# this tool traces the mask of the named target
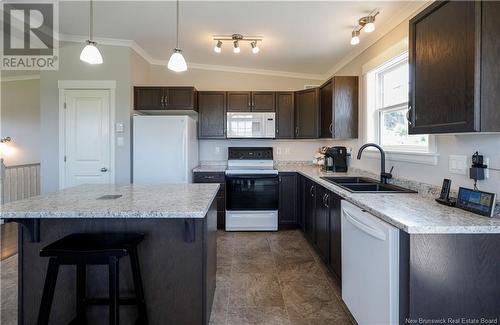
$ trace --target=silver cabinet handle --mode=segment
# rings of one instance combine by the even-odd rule
[[[310,193],[311,197],[314,197],[314,192],[313,194],[314,186],[315,185],[311,185],[310,189]]]
[[[322,200],[323,200],[323,204],[326,208],[327,205],[326,202],[326,198],[327,194],[325,193]]]
[[[333,122],[331,122],[329,128],[330,133],[333,135]]]
[[[406,114],[406,118],[410,126],[411,124],[412,126],[412,123],[410,115],[412,107],[410,105],[409,107]]]
[[[296,136],[300,135],[299,134],[299,129],[300,128],[296,127],[295,132]]]
[[[204,176],[204,179],[214,179],[214,176]]]
[[[330,207],[329,202],[329,194],[326,194],[325,205],[325,207],[329,208]]]
[[[99,170],[102,172],[106,172],[109,170],[105,167],[103,167]]]

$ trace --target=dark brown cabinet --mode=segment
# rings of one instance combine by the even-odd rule
[[[198,111],[197,100],[197,90],[193,87],[134,87],[134,110],[191,110]]]
[[[314,237],[315,233],[314,226],[314,220],[316,200],[315,201],[316,191],[316,184],[312,181],[306,178],[305,183],[305,194],[303,198],[304,216],[304,220],[303,227],[306,237],[312,242],[314,242]]]
[[[265,91],[258,91],[254,92],[246,91],[231,91],[227,93],[227,112],[247,112],[251,111],[260,112],[275,112],[276,99],[275,98],[275,92]]]
[[[227,111],[230,112],[240,112],[251,111],[251,92],[236,92],[230,91],[232,92],[227,92]]]
[[[285,139],[289,139],[294,138],[294,125],[295,127],[294,118],[294,92],[276,92],[276,138]]]
[[[291,228],[295,228],[297,225],[297,177],[296,173],[279,173],[279,207],[278,214],[279,228],[282,229]]]
[[[198,93],[198,101],[199,111],[198,120],[199,133],[198,137],[201,139],[224,139],[226,136],[226,92],[208,91],[203,91]]]
[[[251,107],[252,105],[252,111],[259,112],[275,112],[275,107],[276,103],[275,92],[264,91],[262,92],[252,92],[251,96],[252,100]]]
[[[409,46],[410,85],[409,110],[408,114],[410,134],[500,131],[500,114],[498,109],[500,98],[497,91],[500,85],[498,56],[500,52],[500,43],[498,39],[498,19],[500,19],[500,4],[496,2],[452,1],[440,1],[434,3],[410,20],[409,29],[410,38]]]
[[[319,90],[320,104],[320,138],[338,138],[345,139],[358,137],[358,77],[354,76],[336,76],[331,79],[321,86]]]
[[[318,138],[319,136],[319,105],[318,103],[319,91],[318,87],[313,89],[310,89],[299,91],[295,93],[295,138],[303,139]]]
[[[329,191],[321,186],[316,185],[315,201],[314,226],[314,242],[321,258],[327,264],[329,263],[330,255],[329,251],[330,247],[330,209],[328,203],[328,199]]]
[[[330,229],[330,249],[329,251],[330,255],[329,266],[333,273],[337,278],[340,283],[341,277],[341,197],[336,194],[332,192],[328,193],[327,203],[329,207],[330,211],[330,221],[329,225]]]
[[[218,192],[216,197],[217,205],[217,229],[225,229],[225,176],[224,172],[193,172],[193,183],[220,183],[220,188]]]

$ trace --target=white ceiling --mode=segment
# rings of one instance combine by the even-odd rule
[[[354,50],[349,42],[352,30],[360,17],[367,14],[375,8],[381,8],[376,23],[377,29],[374,33],[361,35],[361,47],[374,41],[423,3],[419,1],[301,1],[253,1],[249,2],[237,1],[180,1],[180,46],[188,62],[203,65],[232,66],[241,68],[258,69],[308,74],[324,75]],[[172,50],[175,46],[175,1],[95,1],[94,6],[94,33],[96,37],[133,40],[155,60],[168,60]],[[86,35],[88,31],[88,1],[60,2],[60,33],[72,35]],[[265,40],[260,45],[261,51],[257,56],[251,53],[249,44],[242,44],[241,53],[237,55],[232,53],[231,43],[225,43],[221,54],[214,53],[212,35],[227,34],[261,35]]]

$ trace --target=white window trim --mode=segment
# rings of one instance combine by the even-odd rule
[[[363,98],[364,116],[362,125],[364,130],[362,138],[364,143],[373,141],[375,138],[380,144],[379,133],[376,129],[370,128],[368,119],[372,117],[368,115],[370,111],[374,111],[373,107],[374,103],[374,93],[370,94],[368,90],[368,74],[376,68],[381,66],[386,62],[397,57],[405,54],[408,50],[408,39],[405,38],[362,66],[364,95]],[[405,150],[401,148],[394,150],[394,148],[384,148],[386,155],[386,160],[391,161],[406,162],[419,164],[432,165],[437,165],[440,156],[437,152],[437,148],[436,137],[433,135],[429,135],[429,144],[428,151]],[[366,150],[366,157],[372,159],[380,159],[379,151],[368,147]],[[377,112],[376,119],[373,123],[380,124]]]

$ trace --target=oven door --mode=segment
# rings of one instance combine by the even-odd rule
[[[231,211],[269,211],[278,210],[278,194],[279,188],[278,175],[274,174],[270,175],[263,175],[242,174],[238,175],[226,175],[226,210]]]

